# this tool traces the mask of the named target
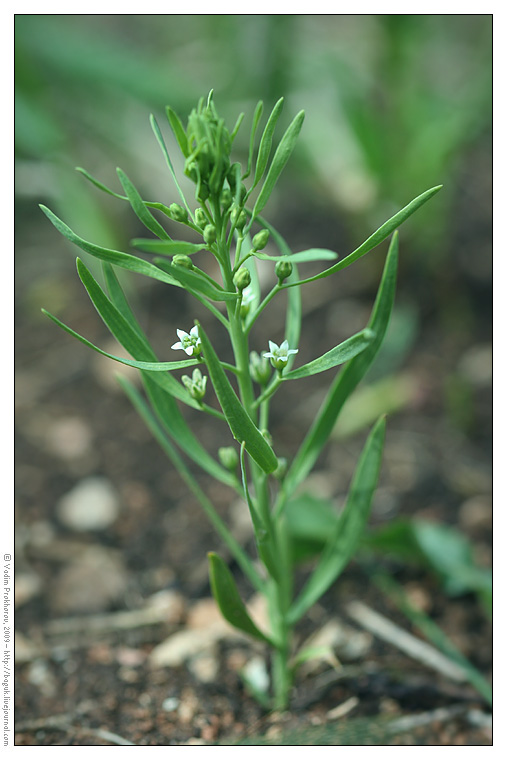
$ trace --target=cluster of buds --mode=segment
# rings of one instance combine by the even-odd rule
[[[193,109],[189,116],[186,136],[189,152],[185,165],[185,174],[197,184],[197,198],[203,202],[212,194],[220,194],[230,167],[231,138],[224,121],[218,116],[213,102],[210,97],[206,104],[202,98],[199,102],[197,108]]]

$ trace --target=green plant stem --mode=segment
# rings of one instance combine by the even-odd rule
[[[252,316],[246,328],[246,332],[249,333],[255,322],[262,312],[266,307],[272,299],[282,288],[278,282],[272,289],[265,297]]]

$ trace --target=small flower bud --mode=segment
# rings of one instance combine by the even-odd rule
[[[250,362],[249,367],[250,375],[253,380],[261,385],[266,385],[270,378],[272,373],[269,361],[265,358],[260,356],[257,352],[253,351],[250,354]]]
[[[203,238],[205,242],[208,246],[212,245],[216,240],[216,230],[215,226],[211,224],[207,224],[203,232]]]
[[[241,210],[235,205],[231,212],[231,221],[233,225],[237,228],[235,229],[242,230],[246,223],[247,219],[246,213],[242,208]]]
[[[282,283],[285,279],[291,275],[293,267],[291,262],[287,258],[277,262],[275,266],[275,273],[279,280],[279,283]]]
[[[227,209],[229,208],[232,202],[232,196],[231,191],[226,186],[222,191],[220,196],[220,200],[222,207],[222,208]]]
[[[193,269],[194,266],[191,259],[188,255],[184,254],[177,254],[172,257],[172,262],[174,265],[183,267],[189,269]]]
[[[200,370],[197,367],[192,374],[192,378],[186,375],[182,375],[181,381],[188,391],[192,398],[200,402],[205,397],[207,377],[202,375]]]
[[[254,236],[252,240],[252,250],[257,251],[262,250],[266,246],[269,236],[269,230],[263,229]]]
[[[239,462],[239,457],[237,452],[234,447],[221,447],[218,451],[218,456],[221,463],[226,469],[232,472],[236,472]]]
[[[205,213],[202,208],[197,208],[195,212],[195,220],[197,225],[202,229],[208,224],[208,219]]]
[[[242,266],[236,273],[233,278],[233,282],[236,287],[240,292],[250,285],[251,281],[251,277],[250,273],[246,267]]]
[[[227,179],[230,187],[233,192],[236,187],[236,178],[238,173],[241,177],[241,167],[239,163],[235,161],[230,167],[227,174]],[[239,166],[239,172],[237,171]]]
[[[186,210],[180,205],[176,203],[172,203],[169,207],[170,214],[172,219],[178,222],[185,223],[188,218],[188,214]]]
[[[201,182],[198,189],[197,197],[200,202],[204,203],[208,198],[210,194],[210,191],[208,186],[205,182]]]
[[[247,286],[242,292],[242,297],[240,307],[240,315],[243,319],[247,316],[250,311],[252,305],[255,300],[255,295],[251,286]]]

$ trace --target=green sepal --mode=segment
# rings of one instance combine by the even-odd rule
[[[224,619],[236,628],[265,643],[272,644],[269,638],[261,632],[252,620],[240,596],[234,579],[228,567],[218,554],[209,551],[208,555],[210,582],[211,590]]]
[[[131,181],[122,169],[117,168],[117,173],[121,183],[134,212],[143,224],[158,237],[166,240],[170,240],[170,236],[167,232],[151,213],[137,190]]]
[[[59,232],[71,242],[86,252],[98,259],[119,266],[124,269],[161,281],[174,286],[181,287],[179,282],[156,266],[138,257],[122,252],[105,248],[89,242],[81,238],[73,232],[70,228],[45,206],[40,205],[41,209]]]
[[[354,554],[365,528],[370,512],[371,504],[376,487],[380,470],[385,432],[385,418],[381,417],[373,429],[365,444],[355,471],[344,508],[337,522],[336,529],[325,547],[318,563],[307,583],[289,611],[289,620],[293,624],[328,590],[346,566]]]
[[[202,326],[196,320],[199,330],[203,353],[218,400],[234,437],[240,444],[244,442],[246,449],[254,461],[267,473],[274,472],[278,466],[278,460],[271,447],[254,423],[242,405],[233,389],[217,356]]]
[[[363,351],[371,344],[375,337],[374,333],[371,329],[366,328],[316,359],[283,375],[281,379],[286,380],[298,379],[316,374],[328,370],[349,360]]]

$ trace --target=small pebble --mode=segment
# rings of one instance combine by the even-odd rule
[[[120,511],[120,506],[118,494],[108,479],[100,476],[92,476],[82,480],[70,491],[61,498],[57,505],[57,516],[66,527],[78,532],[103,530],[111,525],[118,518]]]

